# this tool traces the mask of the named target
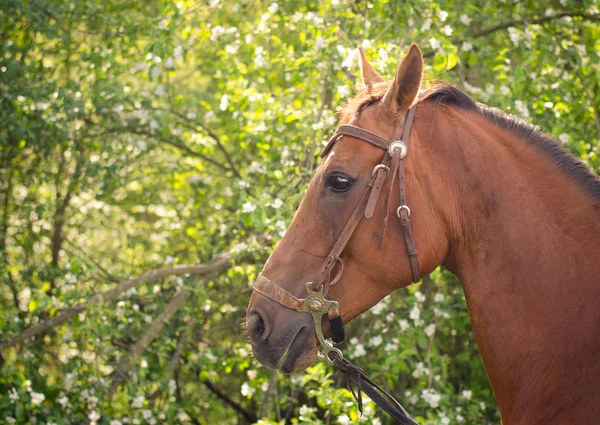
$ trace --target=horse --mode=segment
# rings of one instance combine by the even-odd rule
[[[504,425],[597,424],[600,418],[600,179],[549,136],[527,122],[478,103],[456,87],[444,84],[422,91],[423,55],[416,44],[412,44],[389,83],[373,69],[361,49],[360,64],[363,87],[347,104],[341,115],[341,124],[357,129],[332,139],[289,228],[260,273],[276,294],[254,288],[246,314],[247,327],[255,357],[266,366],[286,373],[303,370],[316,360],[320,336],[332,336],[332,326],[326,321],[322,324],[300,308],[292,308],[284,300],[299,300],[307,294],[305,283],[319,280],[336,316],[347,324],[396,289],[408,286],[420,274],[427,274],[442,265],[457,276],[462,286],[474,332]],[[376,174],[393,172],[382,160],[382,148],[364,138],[392,140],[406,123],[409,110],[413,112],[409,147],[399,138],[406,175],[387,178],[378,190],[389,195],[372,200],[369,213],[357,218],[338,255],[330,256],[365,195],[374,191]],[[405,221],[410,216],[409,239]]]

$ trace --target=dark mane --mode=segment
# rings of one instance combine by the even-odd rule
[[[428,89],[419,96],[418,102],[430,100],[440,104],[478,113],[495,125],[511,132],[532,145],[546,155],[567,175],[587,190],[594,199],[600,200],[600,179],[580,160],[574,156],[564,148],[552,137],[544,133],[536,126],[522,119],[512,116],[505,112],[477,102],[468,95],[456,87],[448,84],[441,84]],[[342,112],[342,121],[349,121],[351,117],[359,114],[362,110],[380,100],[385,93],[388,83],[380,83],[369,88],[362,89],[348,104]]]

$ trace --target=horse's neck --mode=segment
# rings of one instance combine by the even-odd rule
[[[456,192],[457,214],[448,266],[462,282],[474,330],[505,424],[597,423],[600,417],[600,222],[600,205],[577,183],[558,168],[546,155],[531,144],[477,116],[477,121],[464,122],[462,127],[452,119],[438,125],[453,125],[455,130],[446,132],[448,140],[437,142],[448,150],[447,167],[452,170]]]

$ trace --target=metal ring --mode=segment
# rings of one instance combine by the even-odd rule
[[[402,141],[401,140],[397,140],[392,142],[388,148],[388,151],[391,156],[395,156],[398,152],[399,158],[402,159],[406,156],[408,152],[408,148],[406,144]]]
[[[388,172],[390,171],[390,168],[387,166],[383,164],[377,164],[379,165],[375,166],[372,172],[372,176],[376,176],[374,175],[381,169],[385,169],[387,173]]]
[[[408,215],[409,218],[411,213],[410,208],[406,205],[402,205],[397,208],[397,214],[398,218],[401,218],[401,216],[400,214],[403,209],[407,211]]]

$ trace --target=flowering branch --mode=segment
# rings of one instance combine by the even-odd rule
[[[511,27],[525,25],[541,24],[559,19],[565,17],[577,17],[596,22],[600,21],[600,14],[589,14],[578,12],[562,12],[539,18],[531,18],[531,17],[503,22],[493,26],[471,33],[465,38],[456,38],[452,39],[453,44],[458,44],[467,39],[470,39],[484,37],[496,32],[507,29]],[[434,56],[436,52],[435,50],[423,52],[423,57],[428,58]]]
[[[182,266],[167,268],[157,269],[146,272],[136,278],[130,279],[122,282],[112,289],[94,296],[82,303],[68,309],[56,316],[41,322],[34,326],[26,329],[16,336],[5,341],[0,342],[0,351],[6,348],[25,342],[27,339],[32,338],[68,321],[91,305],[112,301],[128,290],[136,287],[153,280],[171,276],[179,276],[189,274],[200,276],[206,276],[223,272],[229,269],[231,256],[227,253],[218,257],[213,261],[207,264]]]
[[[161,314],[153,321],[148,329],[132,348],[128,356],[122,359],[114,373],[111,387],[108,394],[108,398],[111,399],[121,383],[127,376],[128,369],[136,358],[140,356],[164,328],[167,321],[182,307],[189,296],[189,291],[182,291],[173,298]]]

